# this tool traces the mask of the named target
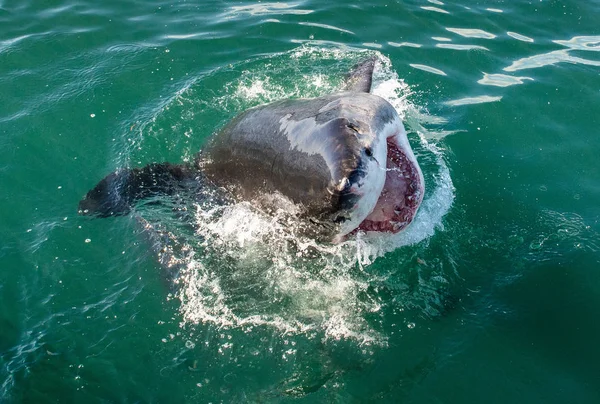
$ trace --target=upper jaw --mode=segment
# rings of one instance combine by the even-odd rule
[[[380,142],[371,142],[369,156],[364,150],[361,156],[359,166],[354,170],[363,174],[354,176],[353,181],[348,181],[346,185],[344,198],[346,199],[345,208],[345,215],[346,219],[340,225],[339,235],[346,235],[357,229],[365,219],[373,210],[384,187],[386,176],[387,145],[385,139],[379,138]]]

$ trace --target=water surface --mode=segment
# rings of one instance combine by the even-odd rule
[[[235,402],[594,403],[599,402],[600,274],[600,187],[598,183],[600,56],[599,1],[515,1],[267,2],[41,2],[0,0],[0,184],[0,399],[9,402]],[[199,205],[185,195],[139,206],[132,216],[100,220],[76,216],[77,202],[101,178],[120,167],[189,160],[215,131],[248,107],[283,98],[319,96],[340,89],[345,71],[369,54],[380,57],[374,91],[390,101],[403,117],[427,184],[426,197],[416,220],[406,232],[394,237],[360,237],[333,247],[291,235],[286,226],[245,203],[227,208]]]

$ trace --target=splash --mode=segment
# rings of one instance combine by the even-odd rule
[[[385,345],[387,336],[380,330],[384,308],[390,303],[373,291],[372,284],[380,279],[369,271],[369,267],[377,258],[400,248],[419,243],[433,235],[452,205],[454,190],[441,148],[435,144],[441,136],[424,128],[421,123],[444,123],[425,114],[409,101],[412,89],[394,73],[390,60],[378,54],[380,62],[375,72],[372,91],[390,102],[408,125],[410,141],[425,174],[426,194],[417,216],[408,229],[395,235],[359,232],[355,237],[336,245],[319,243],[307,236],[297,216],[299,212],[292,202],[278,194],[261,196],[269,199],[269,210],[264,210],[265,203],[242,202],[231,205],[196,203],[187,207],[187,219],[193,223],[193,234],[187,234],[180,222],[169,223],[163,216],[159,224],[154,221],[150,228],[161,229],[159,260],[171,270],[176,287],[171,297],[179,300],[183,328],[200,324],[249,332],[258,327],[272,329],[284,335],[304,335],[325,340],[351,340],[360,345]],[[333,92],[341,87],[344,74],[356,63],[365,58],[365,51],[304,45],[289,52],[240,64],[231,70],[212,73],[211,81],[224,82],[222,94],[202,106],[213,105],[213,109],[204,109],[204,113],[216,113],[219,108],[233,115],[252,106],[285,98],[314,97]],[[209,97],[199,94],[205,80],[200,80],[175,98],[172,113],[197,121],[199,117],[190,113],[195,107],[193,99]]]

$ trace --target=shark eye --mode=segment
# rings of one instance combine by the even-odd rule
[[[365,154],[369,157],[372,157],[373,156],[372,149],[367,147],[365,150]]]
[[[349,219],[345,216],[340,214],[333,218],[333,222],[336,223],[342,223]]]
[[[360,133],[359,131],[359,127],[355,124],[351,122],[350,121],[347,125],[347,127],[356,132],[356,133]]]

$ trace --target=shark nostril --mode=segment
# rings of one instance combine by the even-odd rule
[[[367,147],[365,150],[365,154],[369,157],[372,157],[373,155],[372,149]]]

